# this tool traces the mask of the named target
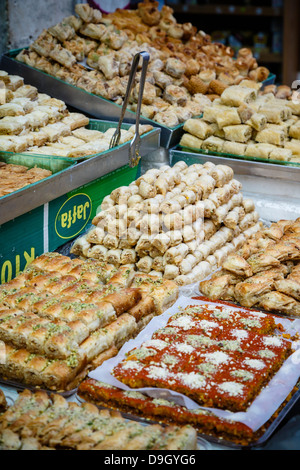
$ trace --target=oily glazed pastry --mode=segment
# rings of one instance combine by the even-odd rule
[[[200,291],[209,298],[229,300],[236,302],[246,307],[259,307],[265,310],[298,318],[300,312],[299,295],[299,243],[299,218],[295,221],[283,220],[273,224],[269,228],[259,231],[242,246],[239,252],[232,254],[223,262],[221,271],[213,275],[211,279],[201,282],[199,286]]]
[[[34,168],[30,169],[22,165],[4,164],[0,168],[1,181],[0,186],[0,197],[7,195],[28,185],[35,183],[52,175],[51,171],[39,168]],[[0,143],[1,146],[1,140]]]
[[[140,423],[126,420],[120,413],[106,410],[99,410],[97,406],[90,403],[83,403],[79,405],[74,402],[69,402],[61,396],[57,394],[48,395],[41,391],[33,393],[26,389],[21,393],[16,401],[1,418],[0,431],[0,450],[113,450],[144,450],[148,449],[173,450],[192,450],[197,448],[197,438],[196,431],[190,426],[169,426],[165,428],[160,425],[150,425],[145,427]]]
[[[74,259],[54,253],[47,253],[35,259],[30,266],[11,281],[0,287],[0,315],[1,319],[0,336],[4,349],[6,360],[0,364],[0,375],[11,380],[52,390],[68,390],[76,385],[81,378],[106,359],[115,355],[124,342],[139,332],[154,315],[161,313],[176,301],[178,294],[178,288],[174,282],[160,279],[160,287],[154,294],[149,287],[140,289],[132,265],[124,265],[118,270],[111,265],[92,259],[86,261]],[[165,290],[167,281],[169,293]],[[153,276],[154,283],[159,279]]]

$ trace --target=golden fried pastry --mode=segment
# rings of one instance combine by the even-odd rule
[[[170,85],[165,88],[164,95],[163,95],[165,100],[171,104],[175,104],[180,106],[184,106],[187,102],[187,95],[185,91],[181,88],[175,85]]]
[[[193,95],[197,93],[206,94],[206,93],[208,89],[208,85],[198,76],[197,75],[193,75],[188,81],[186,86],[189,92]]]

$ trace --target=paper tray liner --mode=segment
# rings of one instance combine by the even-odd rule
[[[284,380],[284,388],[278,386],[279,374],[271,388],[267,386],[268,394],[265,393],[263,398],[256,404],[249,416],[243,412],[243,419],[238,418],[237,421],[243,423],[250,428],[247,423],[254,425],[254,432],[264,427],[275,413],[280,409],[283,403],[291,393],[295,395],[295,400],[298,399],[299,394],[295,394],[296,389],[294,388],[299,378],[299,372],[295,379],[295,366],[292,367],[292,374],[286,385]],[[94,379],[114,386],[123,390],[135,391],[139,391],[143,393],[143,389],[132,389],[126,386],[112,376],[109,371],[113,369],[115,365],[121,361],[124,355],[135,347],[140,347],[143,342],[151,337],[153,332],[165,325],[166,317],[170,317],[171,314],[187,305],[193,305],[193,299],[180,297],[174,306],[169,309],[167,313],[162,315],[158,318],[153,319],[140,335],[137,336],[135,340],[131,341],[119,352],[117,356],[111,360],[106,361],[100,368],[93,371],[89,376]],[[253,411],[262,406],[266,399],[273,402],[269,395],[270,391],[274,394],[274,386],[276,387],[275,408],[274,404],[267,410],[263,413],[264,416],[254,419]],[[281,323],[285,321],[288,327],[286,331],[291,327],[292,323],[291,319],[283,318]],[[182,400],[177,402],[181,405],[191,409],[188,402]],[[285,371],[284,373],[286,378],[286,366],[290,372],[290,367],[291,361],[289,364],[283,365]],[[158,387],[156,395],[150,395],[159,398],[161,391]],[[219,413],[218,416],[230,419],[226,414]],[[173,398],[165,394],[164,397],[170,400]],[[194,303],[198,304],[199,301],[195,300]],[[175,402],[176,402],[176,396],[181,394],[175,394]],[[234,308],[240,308],[235,305]],[[280,371],[281,375],[284,372]],[[293,359],[293,355],[290,357]]]

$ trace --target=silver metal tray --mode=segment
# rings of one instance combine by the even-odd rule
[[[17,392],[22,391],[26,389],[28,389],[33,392],[39,391],[43,391],[49,394],[54,393],[56,393],[66,398],[70,397],[76,394],[77,388],[71,389],[72,390],[58,392],[51,390],[46,389],[39,387],[32,386],[13,381],[4,379],[3,377],[0,377],[0,385],[2,385],[6,387],[10,387],[13,390]]]
[[[198,432],[198,443],[202,445],[204,450],[213,450],[214,445],[233,450],[249,450],[259,448],[263,448],[284,421],[290,418],[294,408],[299,401],[300,395],[300,390],[297,390],[292,397],[283,407],[276,417],[262,434],[262,435],[252,442],[248,444],[240,444],[221,438],[216,437],[212,435],[205,434]],[[146,424],[156,424],[159,422],[136,415],[133,413],[128,413],[120,411],[121,415],[126,419]],[[76,391],[76,399],[81,403],[86,402]],[[100,409],[108,409],[112,411],[117,409],[101,406],[103,405],[96,405]],[[208,447],[211,443],[212,448]]]
[[[242,160],[234,158],[224,157],[201,153],[183,151],[175,149],[170,150],[170,164],[173,165],[178,161],[184,160],[189,165],[196,163],[204,163],[208,161],[216,164],[229,165],[234,171],[235,178],[242,183],[242,189],[244,196],[252,198],[255,203],[261,218],[271,221],[277,221],[282,218],[289,219],[295,219],[300,216],[300,167],[254,161]]]
[[[106,151],[99,155],[80,162],[75,165],[39,182],[17,191],[0,199],[0,225],[5,223],[69,192],[79,187],[91,182],[124,166],[128,165],[129,159],[129,153],[130,141],[118,147]],[[156,128],[151,131],[141,136],[140,156],[142,157],[154,151],[159,147],[160,133],[160,129]],[[112,123],[111,127],[115,127],[118,123]]]
[[[51,76],[39,70],[20,62],[15,59],[16,55],[23,49],[11,51],[3,55],[0,62],[0,67],[9,73],[22,76],[27,83],[38,88],[40,92],[47,93],[54,97],[63,100],[66,104],[84,112],[89,115],[104,120],[119,121],[122,107],[100,96],[86,92],[84,90],[69,84],[57,78]],[[154,121],[141,116],[140,119],[141,124],[149,124],[161,129],[161,145],[165,148],[171,148],[178,144],[183,133],[183,123],[173,128],[169,128]],[[134,124],[136,121],[136,113],[127,110],[124,118],[124,122]]]

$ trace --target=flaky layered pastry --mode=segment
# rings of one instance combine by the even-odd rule
[[[242,246],[239,252],[231,254],[222,265],[222,269],[209,279],[200,283],[199,288],[201,292],[209,298],[216,299],[230,300],[238,303],[246,307],[259,307],[266,310],[298,318],[300,312],[299,293],[300,284],[299,269],[300,246],[299,241],[299,230],[300,222],[297,218],[295,221],[281,220],[258,232]]]
[[[89,370],[96,367],[110,357],[114,356],[123,344],[145,327],[152,317],[161,313],[176,301],[178,294],[178,289],[175,283],[152,277],[151,283],[140,279],[131,265],[125,265],[118,269],[113,266],[94,259],[84,260],[74,259],[55,253],[47,253],[37,258],[21,273],[11,281],[0,286],[0,338],[3,345],[3,359],[0,365],[1,376],[12,380],[53,390],[68,390],[75,387]],[[159,288],[154,291],[153,286],[159,280]]]
[[[89,403],[78,404],[74,402],[69,402],[61,396],[57,394],[48,395],[44,392],[31,392],[26,390],[19,395],[16,402],[1,416],[0,429],[0,450],[7,450],[157,450],[193,450],[197,448],[197,438],[196,431],[190,426],[172,426],[150,425],[146,427],[140,423],[129,421],[122,417],[120,413],[106,410],[99,410],[96,406]]]

